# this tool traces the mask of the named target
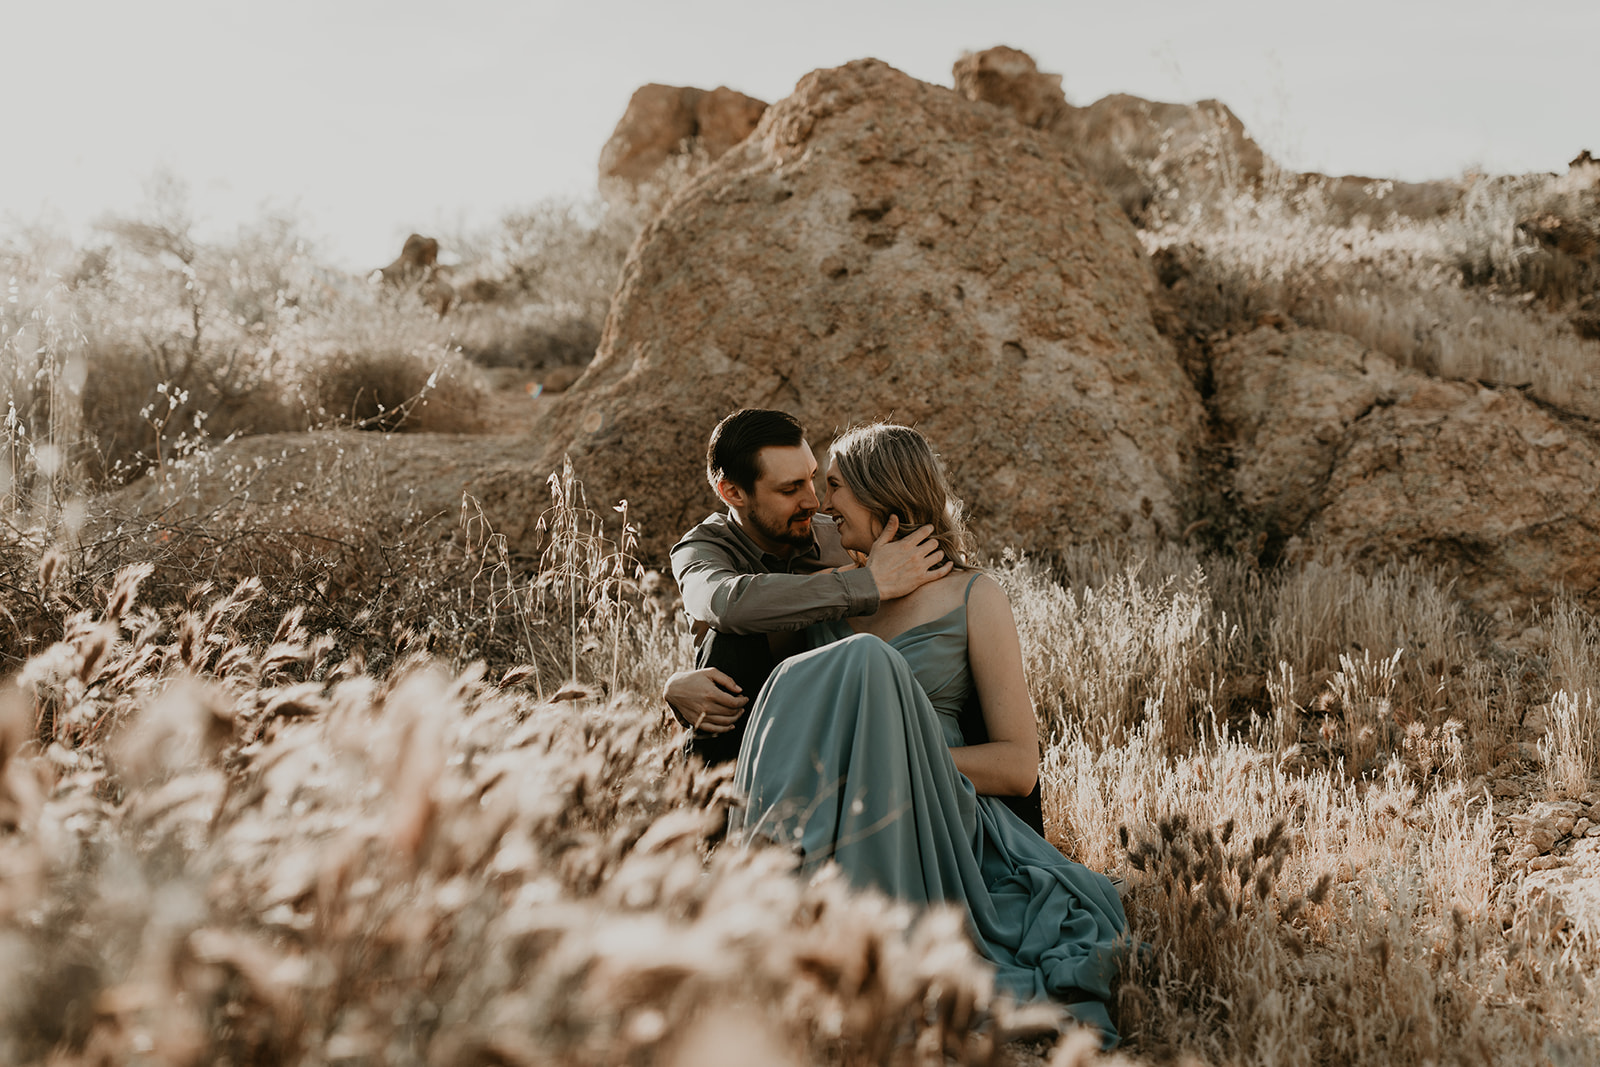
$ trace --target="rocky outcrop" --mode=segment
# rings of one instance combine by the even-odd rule
[[[615,206],[651,215],[677,189],[749,135],[767,108],[766,103],[722,86],[709,91],[696,88],[648,84],[635,91],[625,112],[600,154],[599,185],[602,196]]]
[[[1171,215],[1190,203],[1216,207],[1219,200],[1258,188],[1265,177],[1281,172],[1227,106],[1213,99],[1187,104],[1152,101],[1126,94],[1113,94],[1082,108],[1069,105],[1061,89],[1061,75],[1041,73],[1030,55],[1001,46],[963,56],[953,67],[954,88],[965,97],[1003,107],[1025,126],[1051,132],[1070,143],[1093,175],[1102,182],[1135,221],[1145,221],[1153,211]],[[1331,177],[1312,173],[1288,176],[1306,204],[1316,204],[1336,222],[1348,223],[1361,214],[1376,222],[1393,215],[1418,219],[1441,214],[1459,201],[1463,188],[1454,182],[1403,183],[1356,176]]]
[[[1215,405],[1220,426],[1234,453],[1233,487],[1236,504],[1249,521],[1278,542],[1300,533],[1322,506],[1326,483],[1352,426],[1380,403],[1393,403],[1404,384],[1402,374],[1388,358],[1343,335],[1311,330],[1285,332],[1266,326],[1222,346],[1214,358]]]
[[[642,235],[626,264],[595,362],[550,415],[553,443],[539,465],[551,469],[569,452],[595,501],[627,496],[653,555],[714,506],[702,474],[705,439],[718,417],[742,405],[785,407],[806,421],[816,447],[853,422],[886,417],[920,426],[940,449],[983,544],[1045,550],[1105,535],[1152,539],[1182,529],[1189,468],[1201,435],[1201,404],[1168,345],[1152,325],[1149,301],[1153,280],[1132,228],[1059,140],[995,118],[995,111],[873,60],[807,74],[791,97],[770,108],[754,133],[680,194]]]
[[[378,271],[386,284],[399,285],[417,282],[428,276],[436,269],[440,245],[436,239],[413,233],[405,241],[400,255],[392,262]]]
[[[1075,109],[1067,103],[1062,88],[1062,75],[1040,72],[1031,56],[1019,50],[1005,46],[996,46],[980,52],[963,54],[953,67],[953,82],[956,91],[970,100],[990,103],[1009,111],[1017,121],[1031,128],[1050,131],[1057,129]]]
[[[1344,336],[1316,331],[1286,333],[1263,328],[1226,346],[1215,362],[1216,410],[1234,453],[1233,488],[1242,513],[1278,543],[1299,537],[1297,552],[1338,553],[1354,561],[1409,557],[1437,565],[1456,576],[1458,592],[1485,611],[1521,609],[1562,589],[1600,608],[1600,448],[1589,434],[1555,418],[1515,389],[1489,389],[1473,383],[1439,381],[1402,368]]]
[[[1600,451],[1591,437],[1566,426],[1514,389],[1496,390],[1469,383],[1423,379],[1399,403],[1375,409],[1353,429],[1329,478],[1323,510],[1313,529],[1317,546],[1358,559],[1410,554],[1459,575],[1459,590],[1485,610],[1521,609],[1564,588],[1593,609],[1600,608]]]
[[[418,298],[442,317],[456,302],[457,294],[448,277],[448,270],[438,265],[439,244],[436,239],[413,233],[405,240],[400,256],[376,273],[384,284],[397,287],[415,286]]]

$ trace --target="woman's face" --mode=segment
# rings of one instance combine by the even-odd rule
[[[826,474],[826,493],[822,510],[833,518],[840,533],[843,548],[866,553],[883,529],[883,523],[858,501],[842,477],[836,462],[831,462]]]

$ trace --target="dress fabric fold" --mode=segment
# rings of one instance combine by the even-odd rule
[[[996,798],[978,796],[969,780],[957,770],[948,749],[962,744],[958,713],[974,686],[967,656],[965,604],[940,618],[910,629],[889,640],[853,632],[843,622],[819,623],[808,630],[813,648],[780,664],[752,710],[734,777],[745,804],[734,812],[732,831],[745,839],[765,838],[799,849],[804,871],[835,861],[852,882],[919,905],[949,902],[965,907],[970,935],[997,969],[997,986],[1020,1000],[1055,999],[1114,1044],[1117,1033],[1105,1006],[1120,960],[1127,952],[1126,919],[1120,897],[1108,878],[1063,856]]]

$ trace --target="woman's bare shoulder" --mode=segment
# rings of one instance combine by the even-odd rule
[[[972,604],[982,594],[988,596],[998,594],[1003,598],[1004,594],[1000,592],[998,584],[985,572],[973,569],[956,570],[924,587],[930,605],[937,604],[947,611],[952,610],[963,603]]]

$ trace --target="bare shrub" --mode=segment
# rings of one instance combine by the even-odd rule
[[[323,423],[389,432],[398,431],[464,433],[478,429],[484,387],[463,361],[446,351],[432,352],[369,345],[356,348],[326,346],[317,348],[303,366],[298,391],[308,413]]]
[[[627,213],[599,203],[550,200],[506,216],[494,231],[465,241],[466,261],[460,270],[479,279],[494,298],[478,308],[464,308],[458,315],[458,342],[466,356],[486,366],[517,366],[529,370],[587,363],[594,354],[622,264],[641,224]]]

